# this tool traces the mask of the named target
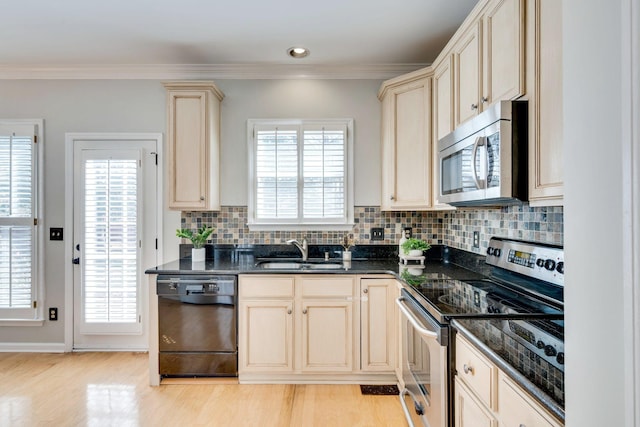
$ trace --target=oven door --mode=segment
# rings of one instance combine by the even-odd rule
[[[401,296],[396,301],[401,313],[402,331],[402,376],[405,386],[400,395],[401,402],[409,426],[447,427],[447,361],[448,328],[436,322],[426,312],[409,294],[403,291]]]

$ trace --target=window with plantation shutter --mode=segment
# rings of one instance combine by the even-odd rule
[[[38,181],[38,156],[39,150],[36,143],[38,132],[42,125],[37,121],[10,121],[0,120],[0,320],[22,320],[35,319],[41,311],[37,309],[38,291],[37,258],[37,234],[39,226],[37,221]]]
[[[332,120],[248,120],[250,154],[249,227],[254,228],[289,230],[304,229],[311,226],[315,229],[348,229],[353,225],[352,145],[353,121],[349,119]]]

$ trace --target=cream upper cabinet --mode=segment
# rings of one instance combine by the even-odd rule
[[[426,74],[424,70],[419,71],[387,81],[381,87],[379,97],[382,102],[382,181],[381,206],[383,210],[424,210],[432,207],[432,176],[431,113],[431,74]]]
[[[480,108],[480,91],[482,78],[481,69],[481,31],[482,27],[479,22],[473,22],[461,38],[456,46],[454,53],[455,71],[455,123],[457,125],[469,119],[477,114]]]
[[[163,83],[167,91],[168,129],[167,134],[168,156],[168,205],[170,209],[185,210],[220,210],[219,191],[219,160],[220,104],[224,96],[212,81],[177,81]]]
[[[435,67],[433,77],[433,131],[434,139],[433,144],[437,151],[437,141],[454,130],[454,113],[453,109],[454,105],[453,68],[453,56],[449,54]]]
[[[395,371],[396,363],[396,333],[397,323],[395,305],[395,299],[398,293],[395,279],[389,278],[362,278],[360,282],[361,341],[361,370],[366,371]]]
[[[495,0],[487,3],[479,16],[460,29],[460,33],[453,49],[455,71],[454,75],[455,97],[455,124],[459,125],[485,109],[490,105],[501,100],[515,99],[525,94],[525,43],[524,0]]]
[[[527,39],[527,69],[532,71],[527,74],[527,80],[529,107],[529,199],[532,206],[563,205],[563,114],[562,83],[562,1],[531,0],[527,4],[527,28],[529,28]]]

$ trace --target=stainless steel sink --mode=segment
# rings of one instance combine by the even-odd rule
[[[343,265],[340,263],[322,262],[324,263],[313,263],[301,261],[262,261],[257,263],[257,267],[264,269],[296,270],[335,270],[342,269]]]

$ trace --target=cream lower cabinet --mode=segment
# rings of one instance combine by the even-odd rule
[[[459,335],[456,338],[456,350],[455,362],[456,373],[454,389],[455,427],[518,427],[522,426],[531,427],[561,427],[561,424],[529,396],[526,392],[464,338]]]
[[[354,368],[354,342],[359,339],[359,329],[354,326],[354,309],[357,279],[355,275],[241,275],[239,279],[239,316],[238,320],[239,350],[239,372],[241,379],[244,374],[264,373],[273,374],[303,374],[352,372]]]
[[[397,280],[390,278],[361,278],[360,283],[361,340],[361,370],[366,371],[381,371],[394,372],[396,367],[397,339],[396,327],[397,327],[395,299],[398,295]]]

